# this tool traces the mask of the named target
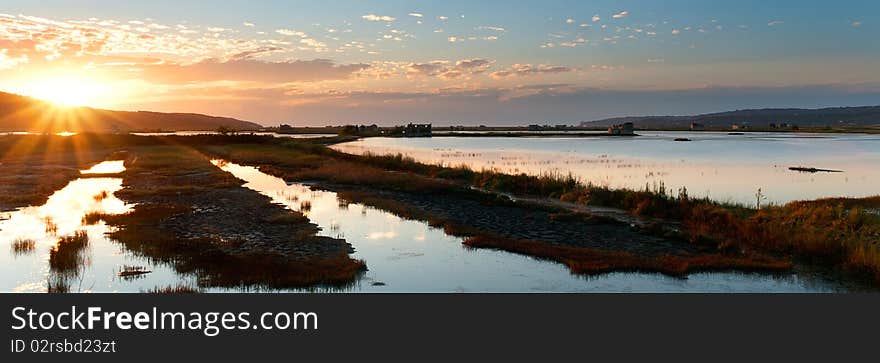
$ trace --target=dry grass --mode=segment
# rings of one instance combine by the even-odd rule
[[[669,192],[662,183],[639,190],[612,189],[583,182],[571,175],[551,173],[537,176],[521,174],[515,175],[423,164],[402,155],[347,155],[319,145],[292,141],[256,145],[228,145],[215,148],[216,155],[244,164],[260,165],[262,171],[290,180],[317,180],[418,193],[461,193],[468,186],[523,196],[546,197],[580,204],[620,208],[634,215],[678,221],[683,225],[683,237],[710,249],[732,253],[757,250],[808,258],[819,264],[871,276],[880,282],[880,258],[877,209],[880,205],[880,196],[869,198],[840,198],[809,202],[798,202],[783,206],[764,207],[759,211],[751,207],[722,203],[690,197],[686,189]],[[459,226],[447,226],[445,221],[423,215],[409,207],[367,196],[351,194],[351,199],[415,219],[430,221],[434,225],[456,230]],[[560,215],[555,218],[576,219],[582,217]]]
[[[479,235],[465,239],[463,244],[472,248],[490,248],[537,257],[563,263],[574,273],[583,274],[596,274],[625,271],[662,273],[673,276],[685,276],[690,273],[701,271],[719,271],[728,270],[751,271],[785,271],[791,268],[791,261],[760,255],[746,255],[732,256],[717,254],[685,255],[671,255],[647,257],[637,256],[627,252],[609,251],[580,247],[557,245],[539,241],[510,239],[496,236]]]
[[[269,218],[266,222],[277,224],[307,224],[311,221],[305,216],[303,214],[291,211],[287,211],[289,212],[282,213]]]
[[[156,294],[195,294],[201,292],[199,288],[191,286],[183,285],[172,285],[174,286],[156,287],[147,291],[141,291],[145,293]]]
[[[36,241],[32,239],[25,239],[19,238],[14,240],[11,246],[13,256],[21,256],[29,254],[34,252],[36,245]]]
[[[85,261],[85,257],[82,254],[83,250],[87,248],[89,244],[88,234],[84,231],[76,231],[73,235],[60,238],[58,242],[50,251],[49,266],[53,271],[63,273],[77,273]]]

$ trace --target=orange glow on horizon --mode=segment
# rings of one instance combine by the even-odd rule
[[[42,76],[22,83],[17,92],[24,95],[32,97],[64,107],[89,106],[96,107],[107,102],[111,98],[110,87],[100,81],[74,73],[64,73],[60,74]]]

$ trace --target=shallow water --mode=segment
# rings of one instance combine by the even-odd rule
[[[338,135],[336,134],[293,134],[269,132],[239,132],[238,135],[252,135],[271,136],[279,138],[293,138],[297,139],[304,138],[310,138],[333,137]],[[167,136],[171,135],[182,136],[207,135],[219,135],[220,133],[216,131],[178,131],[174,132],[158,132],[132,133],[133,135],[144,136]]]
[[[82,178],[73,181],[53,194],[44,205],[27,207],[3,214],[0,220],[0,267],[0,291],[13,292],[46,292],[48,284],[65,286],[71,292],[107,292],[120,291],[135,292],[149,290],[153,287],[192,283],[192,278],[178,275],[173,269],[161,264],[155,264],[144,258],[133,255],[120,244],[113,241],[104,235],[111,230],[104,222],[89,226],[83,224],[83,217],[90,212],[120,214],[128,211],[132,208],[112,194],[122,188],[122,178]],[[87,247],[73,249],[66,260],[57,254],[54,261],[50,256],[52,249],[65,248],[60,241],[64,237],[74,236],[77,232],[87,234]],[[123,161],[106,161],[81,172],[85,174],[95,173],[110,174],[124,171]],[[125,266],[143,267],[153,272],[138,277],[122,278],[117,275]]]
[[[744,135],[731,135],[715,132],[658,132],[640,131],[640,137],[515,137],[368,138],[333,146],[337,150],[350,153],[405,154],[423,162],[452,166],[465,165],[475,169],[490,169],[503,172],[537,174],[550,173],[573,174],[586,182],[615,188],[652,189],[663,183],[668,191],[675,193],[682,187],[686,187],[690,195],[754,206],[757,202],[756,192],[761,188],[762,204],[840,196],[861,197],[880,194],[880,167],[880,135],[748,133]],[[788,170],[795,166],[805,166],[845,171],[841,173],[805,173]],[[694,140],[690,142],[675,142],[676,137]]]
[[[464,249],[459,239],[421,222],[405,220],[386,212],[357,204],[340,205],[335,193],[313,190],[302,184],[287,185],[283,180],[263,173],[254,168],[228,163],[214,162],[247,182],[246,186],[271,197],[275,202],[300,211],[305,201],[310,202],[311,208],[302,212],[322,228],[321,234],[345,239],[356,248],[354,257],[366,260],[369,270],[359,282],[346,291],[359,292],[819,292],[846,291],[843,286],[815,276],[794,274],[774,275],[727,273],[700,273],[683,280],[655,274],[615,273],[587,278],[571,275],[563,265],[500,251]],[[72,292],[136,292],[177,285],[196,286],[196,276],[178,274],[172,267],[135,255],[104,235],[112,230],[102,222],[89,226],[83,224],[83,217],[90,212],[116,214],[128,212],[132,208],[113,194],[123,187],[120,177],[78,178],[53,194],[44,205],[28,207],[0,215],[0,249],[0,284],[0,292],[46,292],[49,285],[62,285]],[[107,174],[124,171],[121,161],[110,161],[81,172]],[[124,278],[117,276],[124,266],[142,267],[153,272],[132,278]],[[74,249],[60,240],[78,233],[87,235],[88,244]],[[205,291],[241,291],[222,289],[209,289]],[[66,248],[67,254],[57,252]]]
[[[820,278],[789,274],[774,276],[755,274],[727,273],[697,273],[686,279],[674,278],[656,274],[614,273],[591,277],[574,276],[563,265],[506,252],[481,249],[476,250],[464,248],[459,238],[446,235],[441,229],[433,228],[422,222],[406,220],[386,212],[354,203],[346,205],[337,199],[336,193],[316,190],[302,184],[288,185],[284,180],[261,172],[255,168],[214,160],[215,164],[247,182],[245,186],[272,198],[274,202],[284,205],[293,210],[301,211],[322,228],[322,235],[346,239],[357,250],[353,257],[365,260],[369,270],[360,282],[348,291],[357,292],[827,292],[844,290],[840,285]],[[302,204],[310,201],[310,209],[302,210]]]

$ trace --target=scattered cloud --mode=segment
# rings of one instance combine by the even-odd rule
[[[575,23],[575,20],[571,18],[569,18],[564,21],[568,24],[572,24]]]
[[[500,32],[506,32],[506,29],[502,27],[494,26],[480,26],[475,29],[480,30],[486,30]]]
[[[860,27],[862,24],[862,22],[860,21],[853,21],[851,24],[852,27]]]
[[[629,12],[627,11],[622,11],[622,12],[612,15],[613,18],[618,19],[627,17],[629,14]]]
[[[277,29],[275,32],[278,34],[286,36],[294,36],[302,38],[306,38],[307,34],[303,32],[289,29]]]
[[[409,13],[408,16],[420,18],[422,18],[424,15],[421,13],[411,12],[413,13]]]
[[[681,30],[677,29],[673,29],[671,32],[672,35],[679,35],[681,32]]]
[[[484,59],[466,59],[457,61],[453,64],[448,61],[434,61],[426,63],[412,63],[408,65],[406,73],[408,77],[436,77],[445,80],[453,80],[463,77],[485,73],[491,67],[492,61]]]
[[[168,83],[179,83],[217,81],[221,80],[234,81],[249,81],[279,83],[294,82],[309,82],[346,79],[350,77],[356,72],[366,69],[369,65],[361,64],[338,65],[332,61],[324,59],[272,62],[263,61],[246,58],[224,61],[210,59],[189,65],[168,63],[140,66],[136,75],[150,81]]]
[[[395,17],[387,16],[383,16],[372,14],[362,15],[362,19],[369,21],[380,22],[392,22],[396,20],[396,18]]]
[[[513,77],[522,77],[534,75],[551,74],[565,73],[574,71],[573,68],[562,66],[553,66],[541,64],[536,65],[528,64],[514,64],[509,68],[491,73],[491,77],[498,79]]]
[[[243,22],[242,25],[246,27],[255,27],[255,24],[250,22]]]
[[[601,17],[598,15],[594,15],[591,20],[594,22],[597,22],[601,20]]]
[[[784,21],[778,20],[775,20],[771,21],[766,25],[770,26],[774,26],[784,24]]]

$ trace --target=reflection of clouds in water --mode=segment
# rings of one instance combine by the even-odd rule
[[[536,175],[551,173],[566,175],[570,173],[582,181],[613,188],[641,189],[661,182],[673,192],[685,186],[695,198],[709,196],[717,200],[751,204],[757,189],[762,187],[771,202],[782,203],[795,200],[842,196],[861,197],[876,194],[875,181],[880,178],[880,169],[874,167],[880,160],[880,143],[863,142],[870,139],[862,135],[836,135],[819,138],[804,138],[798,135],[754,135],[735,137],[722,133],[646,132],[643,137],[631,139],[597,138],[471,138],[439,137],[424,139],[371,138],[333,146],[337,150],[351,153],[402,154],[423,162],[454,167],[464,165],[476,170],[484,169],[507,173],[524,173]],[[788,171],[788,166],[806,165],[847,170],[841,175],[797,175]],[[688,137],[696,142],[678,143],[671,140],[676,137]]]
[[[282,183],[263,183],[276,186],[257,190],[267,195],[277,195],[276,191],[281,189],[300,194],[300,199],[311,198],[313,205],[309,219],[324,229],[322,233],[333,235],[336,227],[340,234],[347,233],[355,251],[354,258],[365,259],[369,269],[355,292],[438,292],[461,291],[520,292],[535,291],[582,292],[659,291],[714,291],[720,288],[712,279],[720,274],[708,274],[701,278],[680,279],[651,274],[606,274],[589,280],[573,275],[564,265],[500,251],[464,249],[460,238],[448,236],[441,229],[433,228],[422,222],[402,219],[385,211],[353,203],[346,209],[340,209],[336,193],[312,190],[304,186],[288,186]],[[736,276],[723,281],[724,290],[744,291],[811,291],[797,282],[776,283],[764,275]],[[230,164],[223,168],[249,181],[263,178],[263,176],[249,175],[251,169]],[[300,205],[282,199],[281,203],[293,209]],[[816,290],[825,291],[830,289],[819,285]],[[382,282],[375,286],[368,282]]]
[[[372,240],[387,240],[396,238],[399,234],[395,231],[387,231],[385,232],[372,232],[368,234],[366,238]]]
[[[388,256],[387,260],[393,261],[398,260],[408,259],[412,258],[416,258],[425,256],[425,254],[423,253],[409,252],[397,252],[392,255]]]

